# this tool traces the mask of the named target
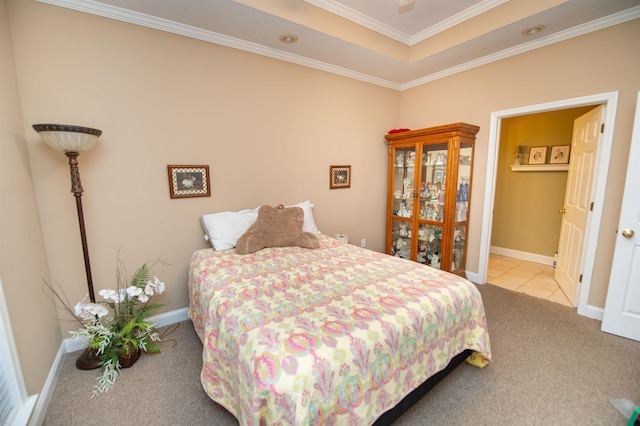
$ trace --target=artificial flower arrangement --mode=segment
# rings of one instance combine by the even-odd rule
[[[151,303],[153,296],[163,294],[166,285],[155,276],[150,280],[151,269],[147,262],[138,268],[127,285],[126,271],[122,262],[118,259],[117,278],[118,289],[101,289],[98,294],[104,299],[99,302],[87,302],[88,296],[76,304],[73,311],[65,298],[60,297],[53,287],[47,284],[50,292],[77,321],[82,325],[81,329],[72,332],[73,337],[82,338],[99,358],[103,373],[97,380],[93,390],[93,397],[109,390],[113,385],[119,374],[122,360],[134,357],[134,362],[141,352],[161,352],[156,342],[161,340],[154,324],[145,320],[163,305]]]

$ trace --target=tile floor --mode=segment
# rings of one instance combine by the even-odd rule
[[[568,306],[572,306],[568,299],[557,283],[554,278],[554,270],[552,266],[524,260],[494,254],[490,254],[487,278],[488,283],[504,288],[520,292],[536,297],[541,298]]]

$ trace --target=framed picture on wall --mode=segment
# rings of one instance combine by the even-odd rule
[[[568,164],[570,157],[570,145],[563,145],[561,146],[552,146],[549,159],[549,164]]]
[[[529,154],[529,160],[528,164],[533,165],[546,164],[547,153],[548,147],[546,146],[539,147],[531,147]]]
[[[349,188],[351,183],[351,166],[350,165],[346,166],[330,166],[330,189]]]
[[[209,172],[209,165],[168,165],[168,172],[170,195],[171,198],[179,198],[204,197],[211,196]]]

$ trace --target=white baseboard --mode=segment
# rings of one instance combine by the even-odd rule
[[[63,340],[60,346],[53,363],[46,381],[36,403],[29,425],[32,426],[40,426],[44,420],[48,406],[52,398],[64,359],[67,353],[78,351],[86,347],[82,339],[76,338],[68,338]],[[148,321],[154,323],[158,327],[162,327],[188,320],[188,308],[183,308],[150,317],[149,316]]]
[[[38,398],[29,423],[30,426],[38,426],[43,423],[50,401],[51,401],[64,359],[67,353],[67,347],[63,341],[59,348],[49,373],[42,390]]]
[[[546,256],[533,253],[526,252],[495,246],[490,246],[490,253],[530,261],[547,265],[553,265],[554,258],[551,256]]]
[[[465,271],[466,276],[467,280],[468,280],[474,283],[478,283],[478,274],[475,272]]]
[[[597,320],[602,321],[604,313],[604,309],[602,308],[589,305],[587,305],[586,310],[583,312],[578,312],[579,314],[589,318]]]

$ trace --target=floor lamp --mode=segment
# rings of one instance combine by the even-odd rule
[[[71,176],[71,191],[75,197],[82,244],[88,291],[91,302],[95,302],[95,298],[86,235],[82,205],[82,198],[83,190],[80,178],[77,159],[80,153],[89,150],[94,146],[102,132],[101,130],[73,125],[47,124],[36,124],[32,127],[42,138],[47,145],[58,151],[63,151],[68,158]],[[76,359],[76,367],[83,370],[88,370],[100,367],[100,359],[92,349],[88,348]]]

